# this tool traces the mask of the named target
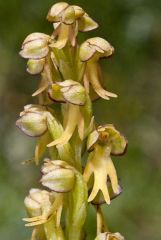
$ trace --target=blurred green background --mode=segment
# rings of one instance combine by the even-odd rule
[[[82,38],[92,36],[98,36],[106,38],[116,49],[114,57],[102,62],[105,73],[105,84],[108,89],[117,93],[120,98],[109,101],[99,100],[94,103],[94,109],[97,121],[101,123],[112,123],[124,133],[129,141],[129,147],[126,156],[114,159],[124,190],[120,197],[113,201],[110,207],[103,207],[111,231],[119,231],[129,240],[161,240],[161,128],[161,23],[161,0],[155,0],[77,0],[67,2],[81,5],[100,25],[99,29],[87,34],[82,34]],[[38,77],[32,77],[25,72],[26,63],[18,54],[23,39],[30,33],[35,31],[50,33],[53,26],[44,19],[49,9],[56,1],[52,0],[0,0],[0,137],[0,239],[6,240],[29,239],[31,230],[25,228],[21,218],[25,216],[23,200],[31,187],[37,187],[40,172],[32,166],[23,166],[20,162],[33,157],[34,140],[23,135],[15,126],[15,120],[25,104],[35,101],[31,98],[31,94],[36,89],[39,79]],[[86,224],[88,231],[89,240],[95,239],[95,211],[90,207],[90,214]]]

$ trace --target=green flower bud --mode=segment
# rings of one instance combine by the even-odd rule
[[[49,96],[52,100],[62,102],[68,102],[75,105],[84,105],[86,101],[86,92],[84,87],[79,83],[72,80],[65,80],[67,81],[59,82],[57,83],[52,85],[52,89],[49,90]]]
[[[31,74],[38,74],[42,72],[44,68],[45,60],[44,58],[40,59],[29,59],[27,63],[27,71]]]
[[[69,5],[69,4],[64,2],[61,2],[54,4],[49,11],[48,15],[47,16],[47,20],[51,22],[58,22],[60,21],[62,17],[62,13]]]
[[[20,113],[20,117],[16,122],[16,126],[22,130],[25,134],[30,136],[33,137],[37,137],[43,135],[47,130],[47,123],[46,112],[46,108],[42,106],[36,105],[28,105],[24,107],[24,111]]]
[[[32,33],[27,36],[24,41],[22,45],[23,46],[27,43],[32,41],[39,40],[49,40],[50,38],[50,36],[46,34],[37,32],[33,33]]]
[[[70,103],[78,105],[84,105],[86,100],[86,95],[85,88],[79,83],[72,80],[66,80],[66,81],[58,83],[58,84],[61,88],[61,91],[65,100]]]
[[[21,49],[20,54],[23,58],[36,59],[40,59],[46,57],[49,51],[49,49],[48,44],[50,40],[50,36],[47,35],[42,33],[32,33],[25,39],[22,45],[22,51]]]
[[[28,196],[25,198],[24,202],[29,218],[23,218],[23,220],[27,222],[25,225],[26,226],[30,227],[40,225],[46,223],[48,219],[51,216],[52,212],[52,208],[55,198],[54,194],[44,190],[36,189],[31,189]]]
[[[29,191],[29,195],[25,198],[24,203],[27,211],[30,217],[34,217],[42,215],[42,206],[47,203],[50,205],[51,205],[50,198],[50,193],[44,190],[36,189],[32,189]]]
[[[113,54],[114,50],[114,49],[107,41],[102,38],[98,37],[94,37],[87,40],[80,46],[80,60],[84,62],[89,61],[89,60],[95,62],[96,60],[97,62],[99,58],[103,58],[108,57]]]
[[[105,233],[101,233],[94,239],[97,240],[124,240],[124,237],[119,233],[111,233],[107,232]]]
[[[75,179],[75,174],[72,168],[65,162],[58,160],[54,160],[56,161],[47,161],[42,168],[42,171],[43,175],[41,179],[41,181],[42,185],[49,188],[50,190],[61,193],[71,191],[74,185]]]

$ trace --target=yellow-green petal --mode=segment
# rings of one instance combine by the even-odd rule
[[[98,28],[98,24],[90,17],[89,18],[88,14],[85,13],[78,21],[79,29],[79,31],[84,32],[90,31],[95,29]]]
[[[66,9],[65,10],[62,17],[62,22],[65,24],[70,25],[74,23],[75,19],[75,12],[73,7],[71,6],[70,6]]]
[[[69,4],[65,2],[61,2],[54,4],[49,11],[48,15],[47,16],[47,20],[51,22],[56,22],[60,21],[62,16],[62,12],[69,6]]]

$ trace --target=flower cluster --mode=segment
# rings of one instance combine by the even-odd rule
[[[98,126],[93,116],[92,105],[93,100],[100,97],[107,100],[111,98],[117,98],[116,94],[106,90],[102,86],[103,78],[99,61],[101,59],[110,57],[114,53],[114,49],[109,42],[99,37],[95,37],[88,39],[82,43],[78,43],[77,36],[79,31],[84,32],[90,31],[96,29],[99,25],[80,7],[63,2],[53,4],[47,16],[47,20],[53,24],[54,29],[53,33],[49,35],[42,33],[33,33],[27,36],[22,45],[20,55],[27,60],[27,71],[31,74],[40,74],[40,81],[38,89],[31,95],[35,96],[39,96],[37,104],[26,105],[21,113],[16,123],[17,127],[28,136],[37,137],[37,142],[33,159],[37,165],[42,161],[41,174],[42,174],[40,182],[44,189],[31,189],[28,196],[25,199],[25,206],[29,217],[23,219],[28,227],[34,227],[31,240],[57,240],[79,240],[84,239],[85,233],[83,228],[86,219],[88,202],[95,206],[97,218],[97,235],[96,240],[123,240],[124,238],[118,233],[108,233],[101,208],[101,204],[105,203],[110,204],[112,200],[121,194],[122,190],[115,166],[112,160],[112,156],[119,156],[125,154],[127,147],[127,141],[123,135],[111,124],[107,124],[102,126]]]

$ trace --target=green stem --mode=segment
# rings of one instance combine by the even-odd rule
[[[88,196],[87,190],[87,186],[83,179],[82,175],[78,172],[76,170],[76,176],[75,185],[72,191],[72,192],[69,193],[67,197],[66,216],[66,240],[82,240],[83,236],[83,229],[86,217],[87,211],[87,194]]]
[[[44,224],[44,228],[47,240],[64,240],[64,236],[61,226],[57,227],[56,224],[55,219],[52,217],[48,222]]]
[[[101,207],[102,206],[98,205],[94,208],[96,208],[96,212],[97,224],[97,235],[101,234],[99,233],[107,232],[108,230],[107,224],[106,223],[102,212]]]
[[[71,145],[75,154],[75,166],[78,171],[82,173],[82,142],[79,136],[77,131],[76,131],[71,139]]]

